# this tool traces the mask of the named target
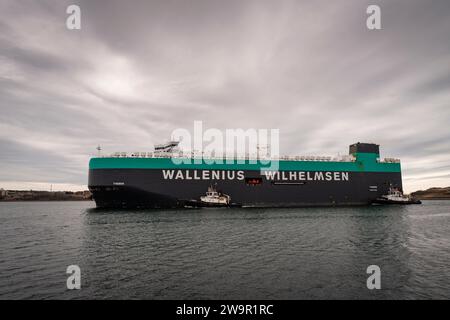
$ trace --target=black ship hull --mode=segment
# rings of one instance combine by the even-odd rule
[[[387,193],[391,185],[402,189],[401,172],[346,172],[348,179],[328,180],[308,180],[309,174],[304,181],[285,181],[285,179],[269,179],[258,171],[241,171],[242,179],[217,180],[189,179],[164,179],[162,169],[89,169],[89,188],[98,207],[127,208],[177,208],[189,206],[193,203],[198,203],[199,198],[204,195],[208,188],[212,183],[216,185],[217,189],[230,196],[234,206],[251,207],[289,207],[369,205],[382,195]],[[203,170],[198,170],[201,177]]]

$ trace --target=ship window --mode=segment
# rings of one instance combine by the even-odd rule
[[[262,183],[262,178],[245,178],[245,183],[248,185],[254,186],[257,185],[261,185]]]

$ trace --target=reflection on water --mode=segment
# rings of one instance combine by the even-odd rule
[[[420,206],[387,206],[328,208],[270,209],[244,209],[136,210],[97,210],[92,202],[72,202],[0,203],[0,298],[60,298],[65,299],[96,298],[200,299],[204,298],[257,299],[309,299],[450,298],[450,240],[450,201],[429,201]],[[72,264],[80,265],[82,275],[82,289],[77,291],[66,290],[66,267]],[[373,264],[381,267],[382,290],[368,290],[366,286],[366,268]]]

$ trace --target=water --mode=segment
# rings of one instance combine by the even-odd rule
[[[450,299],[450,201],[427,201],[423,205],[340,208],[270,209],[211,209],[140,211],[96,210],[93,202],[28,202],[0,203],[0,299],[112,299],[318,299],[431,299]],[[81,266],[82,290],[66,290],[66,267],[74,264]],[[381,290],[368,290],[366,286],[366,267],[374,264],[381,268]]]

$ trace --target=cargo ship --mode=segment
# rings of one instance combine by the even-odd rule
[[[197,204],[201,207],[206,194],[211,196],[211,185],[222,195],[226,195],[227,202],[230,206],[249,207],[284,207],[368,205],[389,192],[392,187],[402,191],[401,165],[399,159],[389,158],[380,159],[379,145],[371,143],[357,143],[350,145],[348,155],[330,157],[318,156],[283,156],[272,159],[268,162],[259,161],[248,156],[223,159],[225,161],[213,161],[209,158],[191,153],[187,155],[176,150],[179,142],[173,141],[166,144],[155,146],[154,152],[119,153],[91,158],[89,165],[89,179],[88,186],[98,207],[123,208],[180,208]],[[277,170],[271,170],[271,164],[275,160],[277,165]]]

